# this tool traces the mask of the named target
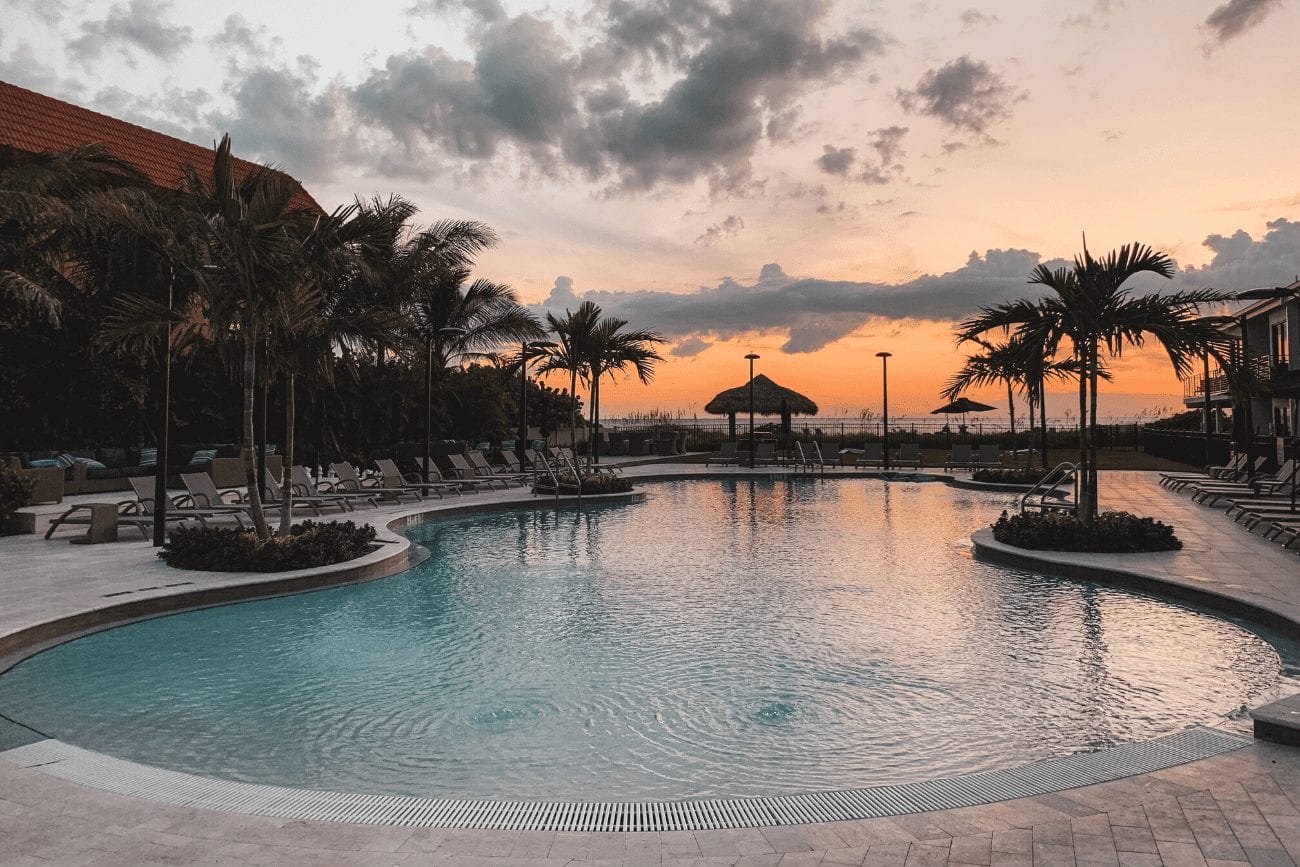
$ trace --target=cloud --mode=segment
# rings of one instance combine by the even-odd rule
[[[908,132],[907,127],[892,126],[872,131],[867,145],[876,155],[875,161],[859,160],[857,150],[851,147],[837,148],[827,144],[823,148],[823,153],[816,161],[819,168],[825,173],[874,185],[882,185],[891,182],[904,170],[899,160],[906,154],[900,145]],[[856,165],[862,166],[858,171],[852,171]]]
[[[896,99],[906,111],[935,117],[956,131],[984,138],[989,128],[1009,118],[1014,104],[1027,98],[1027,94],[1012,87],[985,62],[973,60],[966,54],[936,70],[932,69],[924,74],[912,90],[897,90]]]
[[[969,30],[979,26],[986,26],[994,24],[999,20],[998,16],[987,14],[976,8],[969,8],[961,13],[960,20],[964,29]]]
[[[1190,267],[1181,271],[1174,280],[1180,288],[1207,287],[1230,290],[1286,285],[1300,276],[1300,222],[1279,218],[1267,223],[1264,237],[1256,242],[1246,231],[1240,229],[1228,236],[1213,233],[1203,241],[1203,245],[1214,253],[1212,260],[1202,268]]]
[[[166,20],[171,4],[165,0],[130,0],[129,5],[114,4],[104,19],[83,22],[80,29],[82,35],[68,43],[67,48],[73,56],[86,65],[99,58],[107,47],[116,46],[130,62],[134,59],[133,50],[139,50],[163,60],[172,59],[192,41],[192,30],[189,26],[169,25]]]
[[[435,47],[393,56],[354,90],[352,97],[359,117],[388,132],[417,159],[427,147],[460,161],[497,162],[503,169],[523,161],[548,173],[573,172],[624,193],[706,180],[717,195],[753,188],[751,159],[764,140],[782,140],[797,133],[797,99],[810,89],[833,82],[884,50],[884,37],[861,27],[833,35],[822,33],[829,10],[828,0],[654,0],[641,4],[613,0],[595,8],[596,36],[576,47],[549,22],[527,14],[490,19],[477,34],[473,61],[458,60]]]
[[[13,8],[29,11],[47,24],[56,24],[60,22],[65,14],[69,9],[70,3],[66,0],[5,0],[4,4]]]
[[[256,62],[267,62],[273,53],[273,48],[283,41],[278,37],[272,37],[266,25],[253,25],[239,13],[233,13],[224,20],[222,29],[208,39],[211,45]]]
[[[695,243],[702,246],[713,246],[723,239],[737,235],[744,227],[744,222],[739,216],[729,215],[721,223],[710,225],[700,236],[696,238]]]
[[[825,145],[823,154],[815,161],[822,171],[828,174],[846,177],[856,160],[856,149],[851,147],[836,148],[830,145]]]
[[[685,358],[693,357],[699,355],[713,345],[711,342],[693,336],[685,339],[678,343],[670,350],[669,354],[674,357]]]
[[[1023,249],[993,249],[981,254],[972,252],[963,266],[943,274],[922,276],[897,284],[789,276],[775,263],[763,266],[757,278],[749,281],[726,278],[717,284],[685,293],[657,291],[588,291],[579,296],[566,278],[538,308],[557,311],[588,299],[600,305],[605,311],[659,332],[678,343],[674,356],[694,355],[709,343],[755,333],[785,334],[784,353],[814,352],[858,330],[875,318],[956,321],[975,313],[982,306],[1041,294],[1041,288],[1026,284],[1030,271],[1045,258],[1039,253]],[[1268,223],[1265,236],[1257,241],[1244,231],[1207,237],[1204,243],[1215,255],[1205,267],[1184,269],[1171,282],[1156,278],[1132,281],[1134,292],[1161,291],[1210,286],[1227,290],[1289,284],[1300,271],[1300,222],[1280,219]],[[1068,264],[1062,259],[1044,261],[1053,268]]]
[[[419,0],[404,10],[405,14],[421,17],[439,17],[451,12],[464,11],[480,22],[489,23],[500,20],[507,16],[499,0]]]
[[[1282,5],[1283,0],[1230,0],[1215,8],[1206,19],[1203,26],[1208,33],[1212,41],[1210,48],[1225,43],[1262,23],[1269,14]]]

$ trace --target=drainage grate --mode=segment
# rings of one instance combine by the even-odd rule
[[[367,825],[493,830],[583,831],[590,832],[702,830],[802,824],[890,816],[970,806],[1038,795],[1103,782],[1222,754],[1248,745],[1252,739],[1215,729],[1195,728],[1153,740],[1007,769],[908,784],[776,797],[650,802],[559,802],[434,798],[337,793],[225,781],[156,768],[89,751],[55,740],[45,740],[0,753],[8,761],[86,786],[161,803],[291,819],[338,821]]]

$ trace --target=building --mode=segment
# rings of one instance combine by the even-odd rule
[[[188,164],[202,171],[212,163],[213,150],[187,141],[4,82],[0,80],[0,144],[27,153],[56,152],[91,145],[101,145],[112,155],[134,166],[158,188],[181,189],[184,166]],[[297,192],[293,200],[295,206],[323,213],[321,207],[296,180]],[[247,160],[236,160],[236,173],[250,172],[257,166]]]
[[[1287,286],[1251,290],[1240,294],[1253,300],[1235,314],[1236,322],[1225,330],[1234,340],[1237,358],[1246,359],[1255,380],[1248,407],[1240,398],[1235,407],[1227,375],[1216,365],[1212,365],[1207,376],[1204,371],[1184,381],[1184,403],[1188,408],[1203,409],[1207,399],[1212,410],[1212,427],[1217,432],[1225,432],[1230,419],[1235,439],[1240,439],[1248,425],[1257,437],[1294,437],[1300,391],[1300,278]]]

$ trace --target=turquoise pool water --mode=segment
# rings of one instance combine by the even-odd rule
[[[1239,625],[1184,607],[1086,583],[1066,582],[973,562],[962,543],[1013,499],[922,483],[803,480],[652,484],[646,503],[567,511],[499,513],[425,524],[410,531],[433,555],[408,573],[368,584],[165,617],[93,635],[34,657],[0,678],[0,711],[55,738],[150,764],[231,779],[337,790],[430,795],[587,799],[765,795],[901,782],[1017,764],[1214,723],[1277,690],[1282,662],[1273,646]]]

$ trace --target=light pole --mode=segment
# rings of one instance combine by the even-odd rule
[[[892,354],[887,351],[880,351],[875,356],[882,359],[882,375],[883,423],[883,468],[886,472],[890,469],[889,446],[889,435],[888,426],[889,422],[887,372],[887,360]]]
[[[463,339],[467,333],[467,329],[456,327],[444,327],[439,329],[427,341],[425,388],[424,447],[420,462],[422,470],[422,479],[425,484],[430,483],[431,439],[431,416],[433,352],[436,339],[440,352],[444,341]]]
[[[754,387],[754,362],[761,357],[753,352],[744,356],[749,362],[749,468],[753,469],[755,465],[755,442],[754,419],[755,402]]]
[[[165,543],[168,500],[166,492],[167,460],[169,445],[172,355],[173,349],[171,317],[173,313],[175,273],[170,270],[167,291],[167,304],[168,320],[164,327],[161,399],[157,458],[155,467],[152,547],[160,547]]]
[[[519,435],[516,441],[516,456],[521,467],[524,465],[528,433],[527,404],[528,366],[530,355],[535,349],[543,351],[556,347],[555,343],[547,341],[524,342],[521,346],[521,363],[520,426]]]

